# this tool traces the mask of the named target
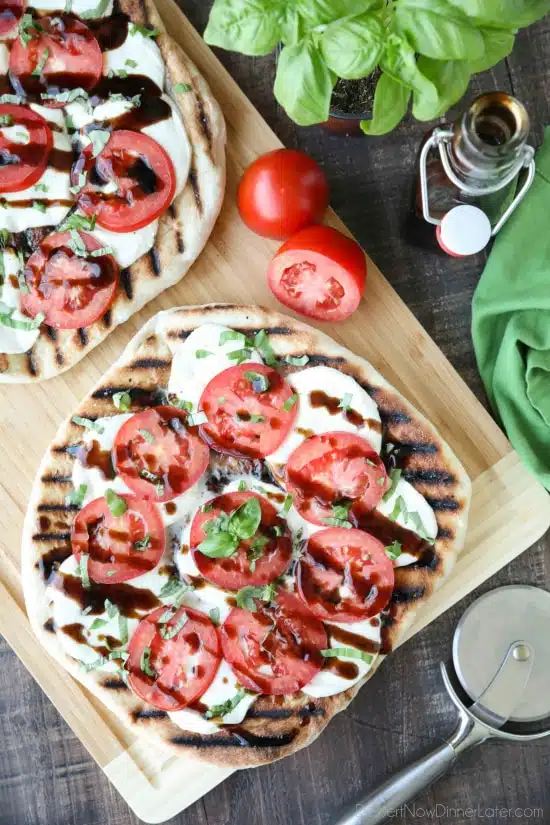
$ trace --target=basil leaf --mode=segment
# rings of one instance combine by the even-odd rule
[[[83,11],[78,14],[84,19],[92,19],[102,17],[107,9],[109,5],[109,0],[100,0],[96,8]]]
[[[541,18],[550,11],[550,3],[546,0],[450,0],[452,5],[466,14],[470,19],[490,26],[505,27],[512,30],[529,26],[537,20]]]
[[[339,647],[326,649],[320,651],[321,655],[326,658],[338,658],[340,657],[358,659],[362,660],[368,664],[372,662],[374,656],[370,654],[352,647]]]
[[[437,59],[475,60],[481,58],[484,52],[483,38],[475,26],[456,6],[443,0],[400,0],[394,6],[394,23],[397,31],[407,39],[415,52]]]
[[[202,349],[200,349],[195,352],[195,357],[198,359],[202,359],[210,356],[214,354],[210,351]]]
[[[308,37],[293,46],[284,46],[279,56],[274,87],[275,99],[298,125],[306,126],[324,122],[328,119],[334,80],[334,76],[324,61],[319,49],[312,38]]]
[[[237,706],[246,695],[246,691],[241,688],[235,696],[221,704],[211,706],[204,714],[205,718],[209,719],[215,717],[227,715],[237,707]]]
[[[382,9],[384,5],[384,0],[296,0],[297,11],[309,25],[316,26],[320,24],[325,24],[343,17],[350,15],[356,15],[374,9]]]
[[[81,554],[80,560],[78,565],[77,572],[81,579],[83,588],[88,590],[91,586],[91,583],[88,571],[89,554]]]
[[[227,353],[227,358],[230,360],[234,360],[239,365],[244,362],[250,359],[252,354],[252,350],[248,348],[241,348]]]
[[[35,67],[32,72],[32,76],[36,76],[40,77],[50,54],[50,50],[46,47],[42,52],[42,53]]]
[[[416,532],[420,537],[426,541],[433,541],[433,539],[427,535],[422,519],[417,511],[410,511],[408,515],[409,520],[412,521],[414,532]]]
[[[426,96],[420,91],[414,91],[413,116],[419,120],[431,120],[441,116],[463,96],[468,87],[471,75],[471,64],[467,61],[448,60],[450,61],[435,60],[421,55],[417,63],[419,71],[434,85],[437,91],[437,102],[433,100],[431,93]]]
[[[228,329],[223,331],[220,335],[218,345],[223,346],[229,341],[237,340],[245,343],[246,337],[243,333],[233,330]]]
[[[119,611],[117,606],[112,603],[109,599],[105,599],[104,603],[104,607],[106,612],[109,619],[113,619],[118,615]]]
[[[139,433],[140,433],[147,443],[151,444],[155,441],[154,437],[150,431],[146,429],[138,429]]]
[[[149,547],[151,543],[151,537],[148,532],[143,539],[134,542],[133,546],[133,550],[139,552],[145,551]]]
[[[288,398],[283,404],[283,409],[287,412],[291,410],[297,401],[298,399],[298,394],[294,394]]]
[[[13,308],[6,312],[0,312],[0,324],[1,324],[10,328],[17,329],[23,331],[30,331],[38,328],[44,320],[45,316],[44,313],[38,313],[35,318],[28,321],[13,318],[14,309]]]
[[[101,655],[100,657],[92,662],[88,663],[81,662],[80,666],[82,670],[88,672],[104,665],[107,663],[107,659]]]
[[[210,558],[226,558],[232,556],[237,550],[239,543],[239,539],[235,536],[227,532],[217,532],[209,536],[201,542],[198,546],[199,551]]]
[[[304,355],[300,356],[296,356],[288,355],[284,357],[284,361],[289,364],[295,366],[305,366],[310,360],[308,356],[304,354]]]
[[[389,488],[381,499],[385,502],[391,498],[394,493],[401,478],[402,474],[402,469],[398,468],[393,468],[390,473],[390,477],[391,483]]]
[[[90,630],[92,631],[100,629],[108,624],[108,621],[104,619],[98,618],[96,618],[90,626]]]
[[[410,89],[404,86],[388,74],[383,72],[378,81],[374,98],[372,120],[364,120],[360,122],[361,130],[368,135],[377,136],[385,134],[393,130],[405,116],[411,95]]]
[[[68,505],[78,506],[81,507],[87,492],[88,486],[87,484],[80,484],[78,489],[71,491],[65,498],[65,503]]]
[[[145,647],[142,653],[140,663],[140,669],[143,673],[151,678],[156,678],[156,673],[152,668],[150,664],[151,650],[149,647]]]
[[[119,517],[125,514],[128,508],[126,501],[111,488],[106,488],[104,496],[112,516]]]
[[[139,33],[144,37],[152,38],[156,37],[160,34],[159,30],[135,23],[130,23],[130,35],[134,36]]]
[[[121,391],[113,394],[112,398],[114,406],[118,409],[124,412],[128,411],[131,407],[132,401],[130,393],[126,391]]]
[[[335,504],[332,506],[333,518],[323,519],[324,524],[347,528],[348,529],[352,528],[353,526],[348,517],[353,502],[343,503]]]
[[[267,602],[273,601],[276,595],[276,589],[272,584],[263,586],[248,586],[240,589],[236,594],[236,603],[238,607],[245,609],[251,612],[257,612],[256,599]]]
[[[77,230],[90,231],[94,230],[97,218],[97,214],[90,217],[73,213],[66,217],[62,224],[58,227],[58,231],[64,231],[73,229]]]
[[[396,561],[402,553],[402,546],[400,542],[394,540],[391,544],[383,548],[391,561]]]
[[[219,626],[220,622],[220,611],[219,607],[214,607],[216,608],[212,608],[209,612],[209,615],[214,625]]]
[[[352,18],[343,18],[328,25],[322,35],[321,42],[321,51],[329,69],[343,79],[360,79],[371,73],[377,65],[382,53],[386,33],[383,25],[379,17],[373,14],[365,14]]]
[[[291,494],[287,494],[280,512],[280,515],[283,516],[287,515],[291,508],[293,503],[293,497]]]
[[[175,576],[171,576],[161,589],[159,595],[162,600],[176,606],[180,604],[185,594],[194,589],[193,585],[183,582]]]
[[[390,34],[387,38],[385,50],[381,62],[382,69],[396,80],[423,97],[426,107],[430,103],[434,106],[438,105],[439,100],[437,90],[433,83],[421,73],[416,62],[416,56],[413,49],[405,39],[395,34]]]
[[[239,540],[245,540],[254,536],[260,526],[262,513],[259,500],[255,497],[251,497],[231,514],[228,524],[228,531]]]
[[[187,93],[191,91],[192,91],[192,87],[188,84],[183,82],[179,83],[175,83],[172,88],[177,93]]]
[[[270,54],[281,39],[283,14],[282,4],[268,0],[215,0],[211,10],[209,20],[203,36],[206,43],[251,56],[260,56]]]
[[[142,468],[139,472],[140,477],[141,477],[155,485],[157,496],[159,498],[164,495],[165,488],[162,479],[157,475],[151,472],[147,468]]]
[[[472,73],[477,73],[485,71],[491,68],[509,55],[513,48],[515,40],[515,36],[512,32],[503,30],[487,28],[483,28],[479,30],[484,42],[484,52],[482,57],[469,63],[469,68]]]
[[[187,613],[183,612],[181,616],[175,624],[170,626],[165,626],[160,629],[160,634],[164,639],[169,640],[174,638],[181,630],[187,622],[189,618]]]
[[[246,371],[243,376],[251,383],[253,391],[256,393],[261,393],[265,392],[269,389],[270,385],[269,379],[264,375],[260,373],[253,371]]]

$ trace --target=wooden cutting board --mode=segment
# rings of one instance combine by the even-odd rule
[[[281,144],[172,0],[156,0],[169,31],[200,68],[223,107],[228,127],[228,181],[224,208],[208,246],[187,277],[120,328],[69,373],[37,386],[2,386],[0,404],[0,487],[3,496],[0,511],[0,631],[136,814],[147,823],[162,822],[178,813],[228,776],[232,771],[207,767],[170,754],[137,739],[44,652],[32,634],[25,614],[19,572],[20,534],[27,500],[39,461],[58,426],[122,350],[129,339],[153,313],[170,307],[214,301],[253,302],[279,308],[265,285],[265,268],[277,245],[253,235],[241,224],[235,205],[236,186],[242,171],[256,156]],[[460,458],[473,481],[473,499],[467,542],[451,579],[438,592],[409,633],[414,634],[537,540],[550,525],[550,497],[524,468],[506,438],[373,264],[369,263],[368,297],[351,319],[328,330],[332,336],[358,354],[366,357],[432,421]],[[333,214],[329,222],[343,228]]]

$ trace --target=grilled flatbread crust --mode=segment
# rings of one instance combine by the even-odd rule
[[[212,304],[160,312],[130,342],[120,358],[74,412],[86,417],[107,416],[117,413],[111,399],[114,392],[132,389],[134,412],[147,403],[158,386],[167,387],[172,357],[168,341],[185,338],[192,330],[206,322],[220,323],[248,334],[265,328],[278,356],[308,354],[311,365],[327,364],[353,376],[377,402],[388,441],[409,446],[411,453],[405,462],[404,477],[426,497],[436,514],[439,530],[433,555],[417,564],[396,568],[396,584],[383,634],[383,653],[388,653],[398,644],[416,614],[450,572],[464,542],[471,491],[470,481],[457,458],[431,425],[366,360],[335,344],[330,338],[316,330],[283,315],[257,307]],[[34,484],[25,523],[22,552],[22,572],[27,611],[34,630],[48,652],[137,732],[152,733],[178,752],[218,765],[240,767],[255,766],[282,758],[313,742],[334,715],[347,707],[362,683],[332,697],[314,700],[301,693],[288,697],[260,697],[240,726],[207,736],[187,733],[173,723],[165,713],[144,704],[117,678],[94,671],[84,673],[76,662],[64,653],[49,619],[45,580],[53,559],[61,561],[70,554],[69,532],[76,508],[65,506],[64,497],[71,488],[72,458],[66,448],[79,440],[81,430],[67,420],[60,428],[52,445],[45,455]]]
[[[180,280],[200,254],[212,230],[222,205],[225,187],[225,156],[226,128],[222,113],[207,84],[189,58],[168,34],[152,0],[118,0],[115,4],[121,12],[128,14],[133,22],[151,26],[160,31],[156,39],[166,66],[167,86],[181,113],[191,146],[191,165],[188,179],[184,189],[161,218],[153,247],[128,268],[122,270],[118,292],[113,304],[104,316],[86,328],[71,330],[58,330],[43,324],[37,341],[27,353],[12,355],[0,353],[0,382],[20,383],[41,381],[66,371],[106,338],[115,327],[124,322],[162,292]],[[191,88],[191,92],[175,92],[174,85],[182,82]]]

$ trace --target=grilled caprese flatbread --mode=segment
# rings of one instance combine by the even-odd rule
[[[204,247],[222,204],[225,181],[225,125],[219,108],[193,64],[167,34],[151,0],[68,0],[64,6],[57,0],[38,0],[27,6],[26,0],[0,0],[0,381],[39,381],[66,370],[106,337],[110,331],[183,276]]]
[[[212,305],[159,313],[142,330],[57,435],[40,468],[25,523],[22,564],[26,605],[34,630],[48,651],[124,720],[205,761],[241,768],[282,758],[312,741],[335,713],[343,709],[400,639],[416,612],[449,573],[464,540],[471,485],[458,460],[429,423],[365,361],[304,324],[259,308]]]

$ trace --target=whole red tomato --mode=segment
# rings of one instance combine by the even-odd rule
[[[278,251],[269,266],[267,276],[270,289],[279,301],[299,314],[324,321],[337,321],[345,319],[357,309],[365,287],[367,271],[364,252],[357,242],[331,227],[318,225],[306,228],[289,238]]]
[[[282,240],[305,227],[322,220],[328,206],[329,192],[326,176],[316,162],[305,153],[291,149],[279,149],[260,156],[245,170],[238,189],[237,201],[240,214],[245,224],[253,231],[262,236]]]

